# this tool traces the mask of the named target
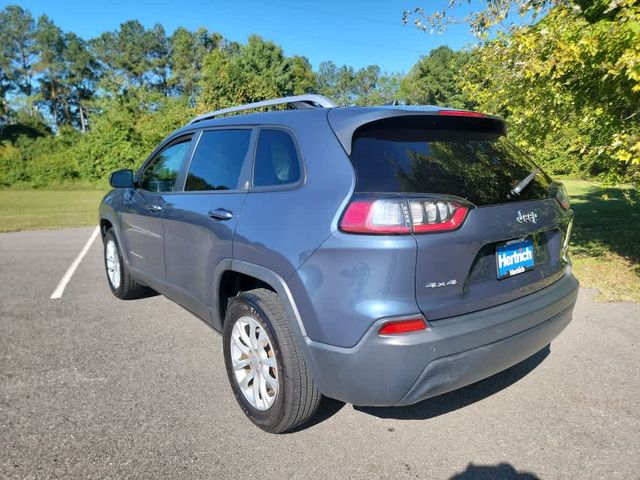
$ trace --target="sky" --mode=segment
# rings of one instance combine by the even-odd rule
[[[449,0],[371,0],[367,1],[329,0],[318,1],[300,0],[266,0],[260,1],[238,0],[227,1],[213,0],[191,0],[179,2],[164,0],[34,0],[12,1],[0,0],[0,8],[15,3],[28,10],[36,17],[46,13],[63,31],[72,31],[86,39],[94,38],[104,31],[117,29],[119,24],[130,19],[138,19],[146,28],[160,22],[170,35],[179,25],[194,30],[201,26],[220,33],[227,39],[244,43],[248,36],[255,33],[280,45],[288,56],[296,54],[306,56],[315,68],[324,60],[331,60],[339,65],[346,64],[358,68],[377,63],[385,72],[407,72],[420,56],[441,45],[448,45],[457,50],[475,41],[465,25],[457,25],[441,35],[421,32],[413,25],[402,26],[402,12],[417,7],[434,8],[445,5]]]

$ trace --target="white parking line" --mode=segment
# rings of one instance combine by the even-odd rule
[[[67,285],[84,257],[100,232],[100,228],[96,227],[85,245],[64,274],[50,298],[53,299],[60,299]]]

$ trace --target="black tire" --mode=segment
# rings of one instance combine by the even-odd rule
[[[132,279],[126,265],[123,260],[120,247],[111,228],[106,233],[103,240],[104,245],[103,252],[103,256],[105,267],[105,271],[107,278],[107,282],[112,292],[117,298],[125,300],[141,298],[149,295],[150,290]],[[107,262],[107,249],[110,241],[114,243],[119,261],[120,282],[117,288],[116,288],[109,277]]]
[[[267,289],[257,289],[238,294],[230,303],[225,317],[223,333],[223,347],[226,369],[233,392],[242,410],[251,421],[260,428],[270,433],[284,433],[306,422],[316,413],[322,397],[308,371],[302,354],[299,350],[291,331],[288,317],[275,292]],[[232,333],[235,324],[241,317],[251,316],[266,332],[273,347],[277,364],[278,391],[274,402],[267,410],[258,410],[247,399],[240,388],[233,369],[231,354]]]

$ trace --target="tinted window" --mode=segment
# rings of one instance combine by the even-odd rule
[[[194,191],[219,190],[233,190],[237,189],[243,162],[247,152],[252,131],[248,129],[238,129],[236,130],[225,130],[205,131],[200,138],[190,165],[186,183],[185,190]]]
[[[354,140],[351,157],[357,177],[357,192],[402,192],[448,194],[467,199],[477,205],[484,205],[531,199],[547,198],[551,180],[540,170],[531,183],[518,195],[512,195],[511,190],[538,167],[503,137],[489,132],[435,129],[403,129],[363,130]]]
[[[254,186],[274,186],[298,182],[300,178],[300,167],[296,148],[292,138],[287,132],[280,130],[275,130],[263,129],[260,133],[256,153],[254,171]]]
[[[247,153],[252,130],[244,129],[242,130],[213,130],[202,133],[189,167],[185,190],[237,190],[242,164]]]
[[[141,178],[140,185],[142,189],[154,192],[170,192],[174,190],[177,177],[179,171],[183,160],[189,148],[190,142],[190,137],[181,142],[171,145],[160,152],[148,165],[144,171]]]

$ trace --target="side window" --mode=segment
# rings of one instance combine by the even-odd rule
[[[297,182],[300,178],[300,165],[296,148],[290,134],[283,130],[267,129],[262,129],[259,136],[255,159],[253,185],[257,187],[264,186],[275,186],[293,183]]]
[[[155,156],[147,166],[142,174],[140,181],[140,187],[145,190],[153,192],[170,192],[174,190],[177,177],[183,160],[189,148],[191,138],[186,138],[182,141],[171,145],[160,152]]]
[[[204,131],[201,136],[192,159],[186,181],[185,191],[232,190],[237,189],[243,163],[248,149],[252,131],[248,129],[225,129],[221,130]]]

